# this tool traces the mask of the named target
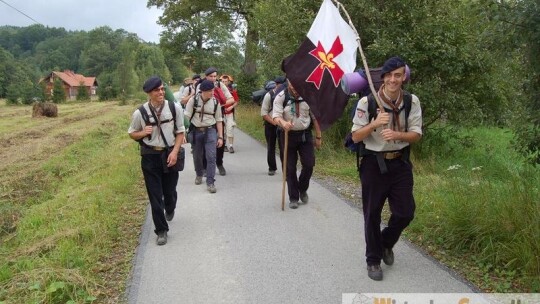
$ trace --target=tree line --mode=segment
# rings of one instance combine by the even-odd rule
[[[406,89],[420,96],[426,130],[434,130],[443,125],[465,126],[486,125],[512,128],[517,134],[514,146],[535,162],[540,163],[540,110],[540,46],[540,7],[537,0],[385,0],[367,1],[341,0],[359,34],[370,66],[379,66],[390,56],[399,55],[407,61],[412,70],[411,83]],[[163,9],[163,15],[158,22],[167,29],[159,42],[173,54],[186,54],[184,64],[200,55],[209,42],[215,40],[214,30],[221,28],[240,30],[243,34],[244,61],[242,65],[242,82],[238,84],[241,93],[279,74],[282,59],[293,53],[304,39],[322,2],[309,0],[222,0],[198,1],[148,0],[148,5]],[[351,126],[347,119],[339,134]],[[359,55],[357,66],[362,67]]]
[[[421,98],[426,130],[438,134],[445,131],[447,136],[453,134],[449,127],[485,125],[511,128],[516,134],[514,146],[535,162],[540,163],[540,66],[540,10],[536,0],[391,0],[363,1],[341,0],[358,32],[370,67],[380,66],[389,56],[400,55],[411,67],[411,82],[406,88]],[[98,77],[100,99],[127,98],[138,93],[141,84],[148,75],[159,75],[169,82],[178,83],[191,73],[203,72],[208,66],[216,66],[220,71],[234,75],[242,100],[249,99],[249,93],[262,85],[264,81],[283,73],[280,69],[282,59],[293,53],[305,38],[322,1],[300,0],[224,0],[196,1],[148,0],[148,4],[164,10],[158,22],[164,26],[159,45],[144,43],[134,34],[102,27],[86,32],[74,32],[34,25],[26,28],[0,27],[0,97],[6,97],[9,87],[30,93],[37,79],[52,70],[70,69],[85,75]],[[347,116],[337,124],[337,133],[344,134],[351,124]],[[359,57],[357,66],[362,67]]]
[[[143,42],[134,34],[121,30],[114,31],[106,26],[89,31],[67,31],[62,28],[51,28],[40,25],[34,25],[26,27],[0,26],[0,98],[19,100],[25,103],[31,103],[34,98],[44,99],[43,88],[38,85],[39,80],[53,71],[71,70],[78,74],[97,77],[98,85],[98,94],[101,100],[121,98],[130,98],[141,92],[142,82],[151,75],[159,75],[169,83],[178,82],[190,73],[180,61],[173,58],[167,58],[159,45]]]

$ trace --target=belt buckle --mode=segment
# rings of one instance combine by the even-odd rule
[[[159,147],[155,146],[152,148],[156,151],[162,151],[165,149],[163,147]]]
[[[388,160],[392,160],[400,157],[401,155],[401,153],[399,152],[389,152],[384,154],[384,158]]]

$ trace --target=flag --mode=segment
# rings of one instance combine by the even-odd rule
[[[292,85],[307,102],[323,130],[327,128],[341,116],[346,105],[349,97],[341,88],[340,81],[343,75],[354,71],[356,64],[356,50],[358,45],[356,41],[356,34],[345,20],[341,16],[337,7],[329,0],[324,0],[318,13],[309,31],[305,40],[294,54],[283,60],[282,67]]]

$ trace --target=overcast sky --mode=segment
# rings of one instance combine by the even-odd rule
[[[101,26],[108,26],[114,30],[122,28],[128,32],[137,34],[144,41],[159,43],[159,34],[163,29],[156,23],[162,12],[154,7],[150,9],[146,7],[148,0],[96,0],[88,1],[66,0],[0,0],[0,25],[9,25],[25,27],[37,23],[50,27],[62,27],[68,30],[81,30],[88,31]]]

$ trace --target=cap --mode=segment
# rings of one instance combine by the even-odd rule
[[[213,89],[214,89],[214,83],[211,81],[206,79],[202,81],[199,88],[200,88],[201,91],[209,91]]]
[[[215,72],[219,72],[218,71],[215,67],[211,67],[209,68],[204,72],[206,76],[207,76]]]
[[[399,57],[395,56],[388,59],[384,64],[381,71],[381,79],[384,78],[384,75],[389,72],[393,71],[399,68],[404,67],[406,66],[405,62]]]
[[[277,84],[281,84],[286,82],[286,77],[284,76],[279,76],[275,78],[274,82]]]
[[[224,74],[219,78],[223,80],[224,78],[227,79],[232,82],[234,81],[232,76],[227,74]]]
[[[162,80],[157,76],[153,76],[148,79],[145,82],[143,86],[143,88],[144,92],[148,93],[155,89],[156,88],[162,85]]]
[[[194,74],[192,77],[192,80],[199,79],[202,77],[198,74]]]

